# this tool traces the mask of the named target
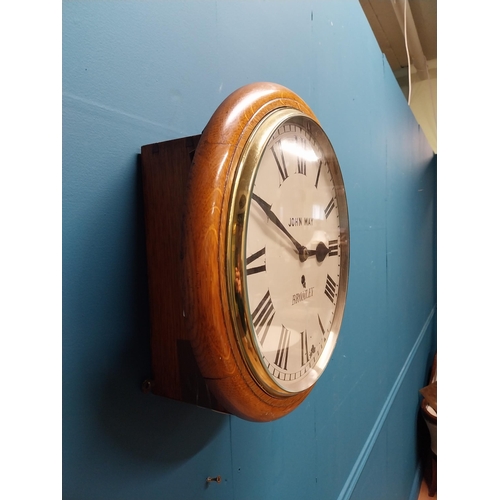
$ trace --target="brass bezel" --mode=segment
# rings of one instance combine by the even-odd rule
[[[289,397],[304,391],[313,385],[324,371],[331,357],[339,332],[344,310],[347,290],[349,261],[349,230],[347,204],[343,180],[339,164],[332,145],[318,122],[295,108],[279,108],[268,114],[257,126],[247,141],[236,167],[236,171],[230,197],[226,249],[227,291],[230,304],[235,304],[231,309],[232,322],[240,352],[253,378],[264,391],[273,396]],[[279,385],[269,373],[263,364],[259,349],[257,346],[252,324],[247,293],[245,267],[246,255],[246,238],[249,208],[254,181],[262,156],[269,141],[277,129],[286,122],[295,119],[308,121],[314,124],[322,134],[318,139],[321,148],[326,146],[330,151],[333,163],[328,162],[333,178],[338,203],[341,232],[340,236],[341,266],[337,304],[329,339],[317,363],[302,380],[304,384],[298,384],[298,390],[292,392]],[[319,374],[315,369],[320,363],[323,367]]]

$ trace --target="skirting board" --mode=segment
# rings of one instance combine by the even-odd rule
[[[362,473],[366,463],[381,431],[400,388],[419,348],[429,328],[429,326],[435,314],[436,306],[434,306],[431,311],[414,344],[391,390],[359,455],[339,495],[338,500],[348,500],[351,496]],[[413,490],[414,485],[412,485],[412,494]]]

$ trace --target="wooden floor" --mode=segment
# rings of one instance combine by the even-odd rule
[[[427,485],[425,481],[422,481],[420,491],[418,498],[418,500],[437,500],[437,492],[434,497],[429,496],[428,494],[428,490]]]

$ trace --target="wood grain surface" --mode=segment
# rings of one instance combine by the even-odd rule
[[[249,137],[259,122],[267,115],[278,108],[289,107],[299,110],[316,120],[313,113],[304,101],[291,91],[279,85],[268,83],[258,83],[243,87],[229,96],[214,113],[201,137],[195,153],[183,211],[184,215],[182,256],[184,301],[187,330],[199,368],[211,391],[227,410],[243,418],[254,421],[269,421],[282,417],[297,407],[309,393],[311,388],[299,393],[286,396],[271,394],[262,388],[252,375],[238,347],[235,328],[231,315],[231,307],[235,307],[228,299],[226,276],[226,242],[228,234],[228,214],[231,192],[240,157]]]
[[[151,391],[155,394],[220,411],[225,411],[210,391],[198,368],[192,350],[183,315],[181,249],[182,213],[190,166],[200,135],[143,146],[141,150],[141,160],[146,236],[151,333],[150,341],[152,370]]]

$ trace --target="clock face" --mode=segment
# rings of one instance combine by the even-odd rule
[[[347,208],[342,177],[334,151],[325,133],[315,121],[297,111],[281,110],[264,123],[250,143],[249,163],[259,159],[249,181],[248,194],[245,198],[245,222],[242,230],[240,268],[237,273],[241,283],[241,298],[250,341],[244,348],[247,352],[246,358],[258,382],[269,391],[291,393],[303,391],[315,383],[326,367],[336,343],[344,308],[347,283],[348,257],[348,235]]]

